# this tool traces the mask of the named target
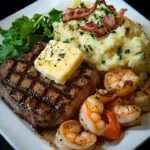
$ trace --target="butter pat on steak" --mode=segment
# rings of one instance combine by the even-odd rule
[[[46,77],[54,81],[59,84],[65,84],[68,79],[72,76],[81,64],[84,56],[82,51],[71,44],[61,42],[53,40],[51,40],[47,45],[45,48],[39,55],[34,62],[34,65],[37,70]]]

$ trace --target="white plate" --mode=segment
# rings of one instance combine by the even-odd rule
[[[0,132],[16,150],[44,150],[53,149],[53,148],[49,146],[49,144],[39,137],[34,131],[26,122],[21,119],[8,108],[4,102],[0,100]],[[104,149],[111,150],[131,150],[138,146],[140,144],[146,139],[150,136],[150,114],[148,114],[142,119],[144,120],[142,125],[138,127],[133,128],[127,131],[123,139],[118,143],[105,143],[102,148]],[[39,0],[25,8],[10,16],[0,21],[0,26],[7,28],[10,26],[11,22],[15,20],[18,17],[24,15],[31,16],[35,13],[45,13],[49,11],[53,8],[61,9],[65,9],[68,5],[72,3],[72,0]],[[109,4],[110,3],[113,4],[117,8],[126,8],[129,10],[126,14],[128,17],[142,24],[144,27],[145,32],[150,35],[150,22],[140,14],[122,0],[107,0]],[[2,40],[1,37],[0,40]]]

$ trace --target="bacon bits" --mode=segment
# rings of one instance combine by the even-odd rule
[[[100,37],[105,35],[109,33],[113,30],[117,28],[117,27],[123,23],[124,19],[124,17],[123,17],[126,10],[127,9],[121,9],[116,16],[104,16],[102,22],[102,26],[99,27],[98,25],[92,22],[90,23],[85,24],[85,25],[80,27],[81,30],[92,33],[93,34],[97,37]]]
[[[63,20],[64,22],[72,20],[78,20],[84,18],[88,16],[92,13],[94,12],[97,7],[97,3],[95,3],[92,7],[88,8],[74,8],[76,9],[68,8],[67,10],[63,17]]]

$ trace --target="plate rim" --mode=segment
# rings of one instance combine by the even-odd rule
[[[30,8],[40,4],[43,2],[46,3],[51,1],[53,0],[39,0],[37,1],[36,1],[30,4],[16,12],[0,20],[0,26],[5,26],[5,20],[7,24],[7,22],[9,22],[8,27],[10,23],[11,22],[13,22],[8,20],[12,18],[13,18],[13,21],[16,17],[18,13],[20,17],[20,13],[22,16],[22,12],[25,11],[27,10],[25,9],[30,9]],[[144,16],[141,14],[134,8],[124,1],[122,0],[120,0],[123,5],[124,8],[124,4],[126,7],[127,5],[129,9],[133,11],[134,11],[134,12],[136,15],[141,17],[144,21],[145,22],[150,25],[150,21]],[[0,127],[0,134],[7,140],[10,145],[16,149],[18,149],[17,146],[18,145],[15,145],[9,137],[9,135],[5,134],[1,129]],[[0,102],[0,105],[7,105],[4,102]],[[145,140],[138,144],[137,146],[138,146],[143,142],[146,140],[145,138]],[[21,121],[20,117],[17,116],[17,118]],[[114,1],[112,0],[107,0],[108,2],[110,1]],[[150,29],[148,32],[150,36]],[[11,109],[11,113],[13,112]],[[7,106],[5,107],[8,107],[9,110],[9,107]],[[60,0],[55,0],[58,1]]]

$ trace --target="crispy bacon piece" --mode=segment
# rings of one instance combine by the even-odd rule
[[[85,25],[80,27],[81,30],[93,33],[98,37],[106,34],[107,30],[105,27],[103,27],[99,28],[95,23],[88,23]]]
[[[97,3],[95,3],[92,7],[88,8],[74,8],[76,9],[68,8],[67,10],[63,17],[63,21],[66,21],[64,22],[72,20],[76,20],[84,18],[88,16],[92,13],[94,12],[97,7]]]
[[[92,33],[97,37],[100,37],[105,35],[110,32],[114,29],[118,27],[117,26],[121,25],[124,19],[123,16],[126,10],[127,9],[121,9],[117,14],[116,11],[116,10],[113,5],[107,5],[105,1],[106,0],[97,0],[93,6],[89,8],[78,8],[72,9],[74,8],[68,8],[66,12],[63,17],[63,20],[64,22],[72,20],[77,20],[82,19],[88,16],[96,10],[97,6],[98,5],[102,4],[106,5],[109,9],[111,11],[117,15],[115,16],[104,16],[103,21],[103,25],[100,27],[93,23],[88,23],[83,26],[80,27],[81,30]]]
[[[112,12],[116,13],[116,10],[114,6],[112,5],[107,5],[107,6]]]
[[[88,23],[84,26],[80,26],[81,29],[85,31],[93,32],[94,31],[99,30],[98,26],[94,23],[90,22],[92,23]]]
[[[108,5],[105,0],[97,0],[98,5],[99,4],[103,4],[109,8],[112,12],[116,12],[116,10],[114,6],[112,5]]]
[[[98,37],[105,35],[107,33],[107,29],[104,27],[99,27],[94,23],[88,23],[83,26],[80,26],[80,29],[84,31],[93,33],[94,34]]]
[[[124,17],[123,17],[125,13],[127,10],[128,9],[123,8],[121,9],[120,9],[116,16],[116,21],[118,26],[122,24],[124,20]]]
[[[64,22],[72,20],[76,20],[84,18],[88,16],[96,10],[97,6],[97,4],[102,4],[102,3],[106,5],[110,10],[110,11],[115,12],[116,12],[116,10],[113,5],[107,5],[105,1],[106,0],[97,0],[93,6],[89,8],[78,8],[72,9],[74,8],[68,8],[66,12],[63,17],[63,21],[66,21]]]
[[[112,30],[116,28],[116,24],[115,17],[113,16],[105,16],[103,19],[103,25],[102,27],[98,27],[95,23],[88,23],[85,25],[80,27],[81,30],[85,31],[90,32],[96,35],[96,37],[100,37],[107,34],[108,33]]]
[[[105,16],[103,19],[103,25],[107,30],[108,31],[109,31],[115,28],[117,24],[116,25],[116,21],[115,16]]]
[[[120,25],[123,23],[124,19],[124,17],[123,16],[126,10],[127,9],[121,9],[116,16],[104,16],[103,19],[102,23],[104,25],[100,27],[96,24],[92,22],[90,23],[85,24],[85,25],[80,27],[81,30],[92,33],[97,37],[100,37],[105,35],[115,29]]]

